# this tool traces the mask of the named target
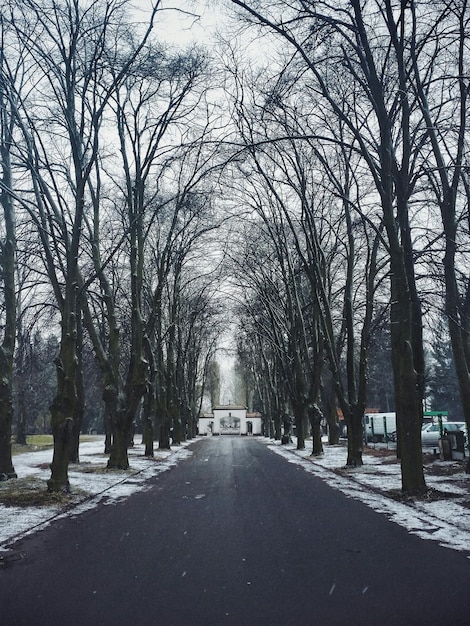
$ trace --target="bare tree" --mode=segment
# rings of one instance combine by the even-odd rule
[[[421,303],[416,284],[413,249],[409,216],[409,198],[413,191],[413,148],[419,147],[419,124],[415,127],[412,112],[417,103],[408,97],[406,81],[410,66],[407,62],[407,34],[404,29],[406,8],[403,3],[397,8],[392,1],[362,3],[357,0],[341,3],[341,8],[328,2],[318,2],[312,5],[301,2],[290,5],[287,19],[283,3],[266,7],[234,0],[234,4],[243,9],[251,20],[267,28],[289,45],[293,55],[303,66],[312,80],[310,89],[317,94],[319,103],[323,103],[344,125],[353,139],[372,176],[381,205],[390,258],[392,351],[399,446],[401,451],[402,485],[404,492],[418,493],[426,490],[421,458],[421,432],[424,370]],[[345,101],[345,75],[351,86],[353,97]]]
[[[245,298],[235,310],[238,318],[238,330],[237,355],[242,367],[249,366],[260,403],[258,410],[262,412],[263,435],[280,440],[282,436],[282,419],[285,414],[288,403],[281,360],[278,350],[271,340],[272,334],[269,330],[270,326],[269,312],[257,290],[253,288],[248,290]]]
[[[24,195],[23,203],[38,226],[44,251],[44,259],[61,315],[61,334],[60,351],[56,360],[57,378],[57,392],[51,407],[52,429],[54,437],[54,451],[48,488],[52,491],[68,490],[69,443],[78,405],[77,386],[78,363],[77,349],[80,274],[79,261],[84,217],[88,201],[87,192],[94,183],[94,167],[98,156],[99,136],[103,114],[116,84],[122,82],[141,47],[134,48],[128,55],[114,46],[123,33],[124,20],[121,3],[94,2],[85,8],[76,0],[51,1],[48,6],[29,0],[21,3],[12,3],[11,22],[17,37],[29,50],[29,62],[35,71],[35,88],[18,108],[25,149],[23,162],[29,173],[35,197],[35,205]],[[117,60],[118,54],[121,71],[116,75],[110,72]],[[154,9],[149,27],[143,36],[143,42],[148,37],[158,4]]]
[[[4,20],[0,16],[0,178],[0,199],[3,215],[3,224],[0,242],[0,269],[2,301],[0,303],[0,321],[2,332],[0,351],[0,473],[1,479],[16,478],[11,455],[11,441],[13,414],[13,400],[12,391],[14,356],[16,333],[16,322],[15,260],[16,252],[15,209],[12,195],[7,192],[13,188],[13,176],[11,152],[14,143],[15,115],[16,101],[13,83],[14,77],[3,54],[7,45]]]
[[[220,405],[220,391],[221,385],[220,366],[217,360],[212,360],[208,365],[208,373],[207,377],[206,388],[210,398],[211,405],[212,407]]]
[[[370,208],[373,203],[364,172],[364,164],[354,148],[354,140],[341,120],[331,120],[316,111],[317,99],[301,96],[308,86],[289,63],[282,73],[267,81],[256,80],[257,89],[251,94],[246,84],[237,84],[240,135],[254,165],[248,179],[258,176],[269,191],[260,211],[277,215],[281,226],[271,235],[276,239],[287,228],[310,290],[309,306],[311,343],[309,348],[313,361],[311,379],[314,383],[315,399],[308,404],[315,453],[321,452],[320,424],[321,414],[317,401],[321,377],[324,349],[332,373],[338,402],[348,427],[348,465],[362,465],[362,422],[366,404],[367,354],[377,277],[379,272],[378,251],[381,244],[381,224]],[[249,156],[241,166],[245,175]]]
[[[425,156],[423,167],[429,180],[430,191],[440,210],[445,239],[445,249],[443,261],[443,271],[445,290],[445,307],[462,403],[468,430],[470,427],[470,278],[468,270],[468,253],[470,182],[468,175],[468,113],[469,91],[467,75],[470,60],[468,51],[470,16],[468,2],[438,2],[429,7],[415,1],[409,4],[412,71],[409,80],[410,88],[416,92],[421,113],[425,121],[429,142],[422,148]],[[470,460],[467,464],[467,472],[470,472]]]

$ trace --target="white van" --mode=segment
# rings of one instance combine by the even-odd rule
[[[366,413],[363,420],[364,426],[364,435],[366,442],[379,442],[385,440],[385,434],[389,441],[396,441],[396,412],[390,412],[388,413]],[[444,424],[446,424],[448,415],[447,411],[424,411],[423,428],[430,422],[438,424],[438,418],[441,417]]]
[[[391,412],[389,413],[366,413],[364,416],[364,435],[366,442],[374,442],[385,441],[387,436],[387,440],[396,440],[396,412]]]

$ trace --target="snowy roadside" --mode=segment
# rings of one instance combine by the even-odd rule
[[[66,504],[62,502],[45,506],[32,505],[16,506],[6,506],[0,503],[0,566],[2,552],[7,551],[10,545],[20,538],[43,528],[54,520],[62,517],[78,515],[89,509],[96,507],[100,503],[113,504],[134,493],[149,488],[149,479],[169,469],[193,453],[186,448],[192,442],[186,442],[170,451],[156,449],[154,460],[144,456],[144,444],[137,444],[129,450],[130,469],[126,471],[106,471],[106,465],[108,456],[104,454],[104,440],[102,436],[93,441],[80,443],[80,463],[69,465],[69,477],[72,493],[71,501]],[[28,489],[46,491],[46,482],[50,477],[49,465],[52,459],[52,449],[16,454],[12,460],[19,480],[0,482],[0,497],[3,490],[11,489],[12,483],[26,484]]]
[[[345,469],[346,446],[324,446],[324,456],[312,458],[310,449],[297,451],[295,442],[286,446],[268,438],[259,438],[263,443],[292,463],[317,476],[349,497],[359,500],[421,538],[437,541],[443,546],[466,553],[470,559],[470,475],[464,474],[462,462],[442,462],[438,460],[425,464],[426,481],[435,496],[428,499],[400,499],[401,480],[399,465],[393,453],[381,454],[381,449],[366,449],[363,468]],[[107,456],[103,453],[104,443],[102,437],[96,437],[95,441],[80,443],[80,464],[70,466],[69,475],[73,496],[72,500],[45,506],[31,505],[26,500],[23,506],[7,506],[0,503],[0,565],[14,542],[20,538],[43,528],[57,518],[77,515],[102,503],[113,504],[134,493],[149,488],[149,479],[169,469],[193,454],[187,448],[194,440],[168,451],[155,450],[155,459],[144,457],[144,445],[136,444],[129,452],[131,469],[125,472],[106,471]],[[19,484],[23,481],[29,490],[45,491],[50,472],[49,465],[52,459],[52,449],[20,454],[13,458]],[[14,481],[0,482],[0,496],[9,486]]]
[[[462,462],[433,460],[424,464],[426,483],[431,493],[429,499],[409,498],[405,500],[399,497],[401,486],[400,466],[393,454],[387,455],[377,454],[378,449],[366,449],[363,456],[364,464],[361,468],[345,469],[346,455],[346,446],[324,446],[324,456],[313,457],[310,450],[296,450],[295,441],[287,446],[270,439],[262,439],[269,447],[292,463],[296,463],[306,471],[317,476],[334,488],[339,490],[347,496],[361,501],[378,512],[384,514],[392,521],[404,527],[410,532],[424,539],[436,541],[442,546],[467,553],[470,560],[470,475],[464,473]],[[432,456],[424,455],[430,461]]]

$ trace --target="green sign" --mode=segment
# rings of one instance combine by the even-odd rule
[[[448,412],[446,411],[424,411],[424,416],[440,416],[438,415],[444,416],[448,416]]]

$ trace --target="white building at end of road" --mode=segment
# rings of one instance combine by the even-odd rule
[[[199,417],[198,424],[198,435],[262,435],[261,413],[256,412],[248,413],[247,407],[236,405],[220,405],[213,407],[211,414],[204,414]]]

